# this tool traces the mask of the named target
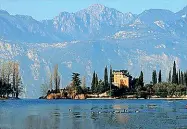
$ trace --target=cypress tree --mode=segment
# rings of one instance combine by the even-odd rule
[[[110,85],[112,85],[113,79],[112,67],[110,65]]]
[[[95,77],[96,79],[95,71],[94,71],[92,79],[91,88],[92,93],[95,93]]]
[[[106,65],[104,72],[104,89],[106,92],[109,88],[108,87],[108,74],[107,67]]]
[[[184,75],[184,81],[186,88],[187,86],[187,72],[185,72]]]
[[[95,93],[98,93],[99,92],[98,83],[98,77],[96,73],[95,78],[95,83],[94,90],[95,88]]]
[[[181,72],[179,68],[178,77],[178,83],[181,84]]]
[[[176,65],[175,61],[174,60],[173,68],[172,81],[172,83],[177,84],[177,78]]]
[[[184,85],[184,76],[182,70],[181,73],[181,84]]]
[[[179,78],[178,73],[177,71],[176,78],[176,84],[179,84]]]
[[[157,77],[156,70],[154,70],[152,74],[152,80],[154,86],[157,82]]]
[[[160,69],[159,74],[158,82],[161,83],[162,81],[162,73]]]
[[[187,72],[184,72],[184,82],[186,89],[186,96],[187,94]]]
[[[111,95],[112,86],[113,78],[112,67],[110,65],[110,97]]]
[[[141,71],[138,81],[138,83],[141,87],[142,89],[144,85],[144,79],[143,72]]]

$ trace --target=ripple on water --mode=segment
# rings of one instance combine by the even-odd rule
[[[186,107],[187,101],[172,101],[172,102],[161,100],[155,100],[157,101],[149,100],[112,100],[104,101],[100,100],[88,101],[87,100],[83,101],[65,100],[67,101],[57,101],[23,100],[19,100],[17,101],[10,101],[0,102],[0,128],[4,129],[8,128],[21,129],[56,129],[65,128],[88,129],[107,128],[107,129],[124,128],[161,128],[167,129],[174,128],[180,128],[187,127],[187,111]],[[12,119],[15,117],[16,115],[16,119]]]

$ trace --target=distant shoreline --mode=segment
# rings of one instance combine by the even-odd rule
[[[87,98],[85,99],[92,100],[100,100],[98,99],[107,100],[115,100],[116,99],[117,100],[119,98]]]
[[[146,98],[148,99],[140,98],[86,98],[89,100],[187,100],[187,96],[186,98],[182,98],[181,96],[181,98],[179,97],[177,98]]]
[[[135,99],[137,98],[117,98],[119,99],[113,98],[88,98],[86,99],[40,99],[43,100],[187,100],[187,98],[153,98],[147,99],[141,98]],[[0,101],[12,100],[14,99],[0,99]],[[28,100],[26,99],[17,99],[20,100]],[[36,100],[41,100],[39,99],[33,99]]]
[[[0,100],[19,100],[21,98],[14,98],[11,97],[7,98],[0,98]]]
[[[93,98],[79,99],[67,99],[70,100],[187,100],[187,97],[183,97],[171,98],[146,98],[148,99],[142,98],[113,98],[107,97],[109,98],[105,97],[107,98]],[[21,100],[19,99],[23,100],[25,100],[21,98],[15,99],[17,98],[0,98],[0,102],[2,100]],[[45,100],[68,100],[64,98],[65,99],[42,99]]]
[[[182,98],[178,97],[180,98],[149,98],[152,100],[187,100],[187,98]]]

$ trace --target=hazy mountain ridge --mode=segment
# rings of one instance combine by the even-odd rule
[[[176,60],[178,64],[183,70],[186,66],[187,60],[187,20],[185,16],[187,12],[186,8],[176,13],[166,10],[153,9],[144,11],[144,12],[138,15],[130,13],[125,14],[114,9],[108,8],[102,5],[96,4],[75,13],[62,12],[53,19],[50,20],[38,21],[29,16],[15,15],[11,15],[4,11],[0,11],[0,35],[1,39],[0,46],[0,53],[1,59],[10,60],[16,60],[20,62],[24,83],[29,97],[35,97],[39,96],[40,86],[43,82],[47,80],[47,73],[49,73],[55,64],[59,64],[59,69],[62,76],[62,85],[64,86],[68,84],[71,79],[71,72],[78,72],[85,76],[89,85],[91,75],[95,69],[98,73],[100,78],[102,78],[104,67],[106,65],[112,65],[114,69],[128,69],[133,76],[138,76],[140,70],[143,70],[145,74],[145,81],[150,81],[151,73],[153,69],[162,69],[165,80],[174,60]]]
[[[1,58],[11,60],[16,60],[20,62],[21,72],[23,76],[24,84],[26,85],[29,98],[30,97],[34,97],[39,96],[40,86],[43,82],[48,80],[47,75],[53,68],[54,64],[59,64],[59,69],[63,79],[62,81],[62,85],[65,86],[71,81],[71,72],[79,72],[82,76],[86,76],[87,84],[91,81],[92,72],[96,70],[100,78],[103,78],[103,71],[105,65],[112,65],[114,69],[128,69],[133,76],[138,76],[140,70],[143,70],[145,74],[145,80],[146,82],[151,80],[151,73],[153,69],[162,69],[163,75],[163,79],[165,80],[167,76],[168,72],[171,68],[174,59],[177,61],[181,68],[185,68],[185,65],[187,61],[187,51],[186,53],[187,46],[185,43],[179,44],[179,42],[175,42],[176,39],[170,39],[166,40],[162,39],[155,39],[149,42],[151,40],[139,39],[139,41],[126,39],[122,40],[112,40],[84,41],[78,41],[59,43],[38,43],[40,44],[34,43],[13,44],[5,43],[1,43],[0,48],[0,52]]]
[[[146,29],[152,28],[156,31],[161,31],[166,30],[166,33],[171,30],[168,30],[167,26],[171,26],[175,29],[177,26],[177,21],[184,19],[187,13],[187,7],[180,11],[176,13],[174,13],[168,10],[158,9],[153,9],[147,10],[138,15],[130,13],[123,13],[111,8],[106,7],[102,5],[96,4],[87,8],[74,13],[63,12],[61,13],[53,19],[50,20],[38,21],[29,16],[15,15],[11,15],[7,12],[2,10],[0,12],[0,28],[1,26],[0,35],[1,39],[13,41],[24,42],[58,42],[75,40],[96,39],[104,38],[107,36],[113,35],[119,31],[123,31],[124,26],[128,26],[132,25],[142,27],[142,26]]]
[[[127,24],[134,19],[135,15],[131,14],[132,13],[124,14],[114,9],[108,8],[102,5],[97,4],[95,5],[89,7],[89,8],[79,11],[75,13],[62,12],[59,16],[55,17],[52,21],[55,29],[60,32],[63,33],[71,34],[73,39],[90,39],[101,38],[111,34],[116,31],[120,29],[123,25]]]

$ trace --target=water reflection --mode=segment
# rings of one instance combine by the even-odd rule
[[[5,129],[60,129],[64,128],[73,129],[96,129],[105,128],[109,129],[122,128],[159,128],[182,128],[187,127],[187,111],[186,107],[187,101],[176,101],[170,102],[161,100],[153,101],[146,100],[144,101],[139,100],[139,101],[116,100],[115,103],[112,101],[93,101],[89,100],[85,101],[75,101],[71,100],[65,101],[46,101],[38,102],[32,101],[26,100],[28,101],[19,101],[15,102],[13,101],[3,102],[6,104],[0,106],[0,128]]]
[[[60,119],[61,113],[60,115],[60,110],[56,104],[55,107],[53,111],[52,112],[51,114],[50,112],[51,116],[50,118],[52,122],[51,125],[52,126],[51,129],[60,129]]]
[[[25,120],[26,118],[25,127],[27,129],[60,129],[60,112],[59,108],[55,107],[52,111],[48,112],[45,112],[45,114],[40,114],[40,112],[39,111],[35,111],[35,113],[32,113],[34,112],[30,110],[30,112],[31,114],[27,116],[26,116]],[[32,115],[33,114],[38,114],[36,115]],[[25,113],[27,113],[26,111]],[[23,126],[22,128],[24,128]],[[24,126],[24,123],[23,124]]]

